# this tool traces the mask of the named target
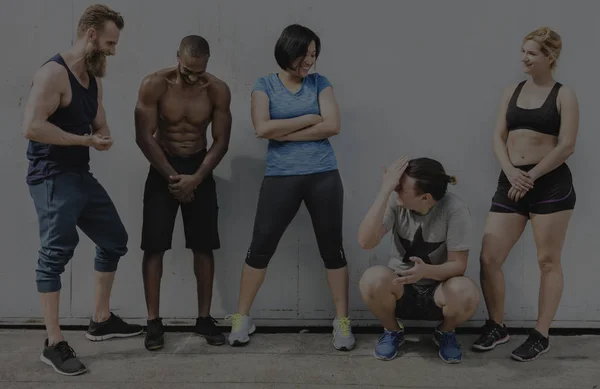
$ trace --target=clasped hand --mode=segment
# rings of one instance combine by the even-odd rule
[[[411,269],[397,271],[397,273],[400,277],[394,279],[393,283],[396,285],[412,284],[416,283],[422,279],[426,277],[426,273],[428,265],[424,263],[422,259],[418,257],[410,257],[409,259],[415,264]]]
[[[505,173],[508,179],[511,184],[511,187],[508,192],[508,198],[516,202],[520,201],[525,195],[529,190],[533,189],[534,185],[535,178],[530,175],[529,173],[517,168],[514,168]]]
[[[169,176],[170,185],[169,183],[169,191],[179,202],[184,203],[188,203],[194,200],[194,192],[200,182],[192,175],[184,175],[183,174],[179,175]]]

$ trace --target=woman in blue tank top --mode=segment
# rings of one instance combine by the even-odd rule
[[[336,157],[328,138],[340,132],[340,114],[332,86],[327,78],[317,73],[309,73],[320,53],[321,45],[319,37],[308,28],[295,24],[284,29],[275,46],[275,59],[282,71],[259,78],[253,87],[251,110],[253,126],[258,137],[269,141],[266,157],[266,172],[260,191],[254,225],[253,236],[243,269],[237,314],[232,315],[232,329],[229,339],[231,345],[241,345],[249,342],[249,336],[255,329],[249,314],[252,303],[264,279],[267,266],[274,253],[283,234],[303,202],[310,214],[321,257],[327,270],[327,276],[336,308],[336,317],[333,322],[334,332],[333,346],[339,350],[351,350],[355,343],[348,316],[348,270],[342,242],[343,187],[337,167]]]

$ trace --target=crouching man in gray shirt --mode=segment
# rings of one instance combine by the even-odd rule
[[[377,246],[388,232],[392,231],[392,251],[388,266],[374,266],[366,270],[360,281],[361,296],[370,310],[382,323],[385,329],[376,346],[375,355],[378,359],[389,360],[396,357],[398,348],[404,343],[404,334],[402,326],[397,319],[441,321],[434,331],[434,341],[438,346],[441,359],[449,363],[459,363],[463,356],[455,334],[454,329],[472,317],[479,303],[479,292],[475,283],[464,276],[471,242],[471,222],[469,209],[458,196],[447,191],[448,183],[455,184],[457,179],[447,174],[440,162],[427,158],[410,159],[402,157],[384,171],[382,187],[376,199],[359,227],[358,241],[362,249],[371,249]]]

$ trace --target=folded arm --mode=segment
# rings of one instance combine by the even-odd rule
[[[283,141],[306,141],[327,139],[340,133],[340,117],[339,108],[331,85],[322,91],[319,96],[319,104],[321,113],[322,121],[309,127],[290,133],[282,137],[276,138],[276,140]]]
[[[48,121],[48,118],[58,109],[62,97],[66,92],[66,87],[68,83],[67,75],[65,70],[62,66],[52,62],[50,62],[38,70],[34,76],[31,89],[26,104],[22,131],[26,139],[42,143],[63,146],[92,146],[92,140],[90,136],[85,136],[69,133],[61,129]]]
[[[134,112],[136,143],[151,164],[168,181],[170,176],[178,175],[168,161],[164,152],[155,138],[154,134],[157,129],[158,123],[158,102],[160,97],[167,87],[165,79],[151,75],[144,78],[140,87],[138,94],[138,98]]]
[[[262,91],[255,91],[252,93],[251,106],[251,116],[256,135],[261,138],[268,139],[274,139],[282,137],[288,134],[321,122],[322,118],[318,115],[305,115],[288,119],[271,119],[269,109],[270,103],[268,95]]]
[[[563,87],[559,92],[558,98],[561,109],[561,123],[557,146],[543,158],[534,168],[529,171],[529,174],[534,180],[542,176],[555,169],[567,160],[574,152],[579,124],[579,108],[577,96],[571,88]]]
[[[211,130],[213,142],[207,154],[199,168],[195,174],[195,180],[199,183],[216,168],[226,153],[229,146],[232,122],[232,116],[230,108],[231,98],[230,88],[224,83],[219,83],[213,84],[211,91],[213,93],[215,104],[212,119]]]

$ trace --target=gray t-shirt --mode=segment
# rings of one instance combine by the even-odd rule
[[[394,191],[389,200],[387,208],[384,214],[383,223],[386,230],[392,232],[392,247],[391,256],[388,266],[395,271],[410,269],[414,264],[409,258],[413,256],[421,258],[427,264],[438,265],[446,262],[448,251],[461,251],[470,249],[472,236],[472,229],[470,211],[463,201],[456,195],[448,191],[426,215],[421,215],[398,204],[398,196]],[[423,279],[415,284],[420,285],[431,285],[438,281],[427,279]]]

